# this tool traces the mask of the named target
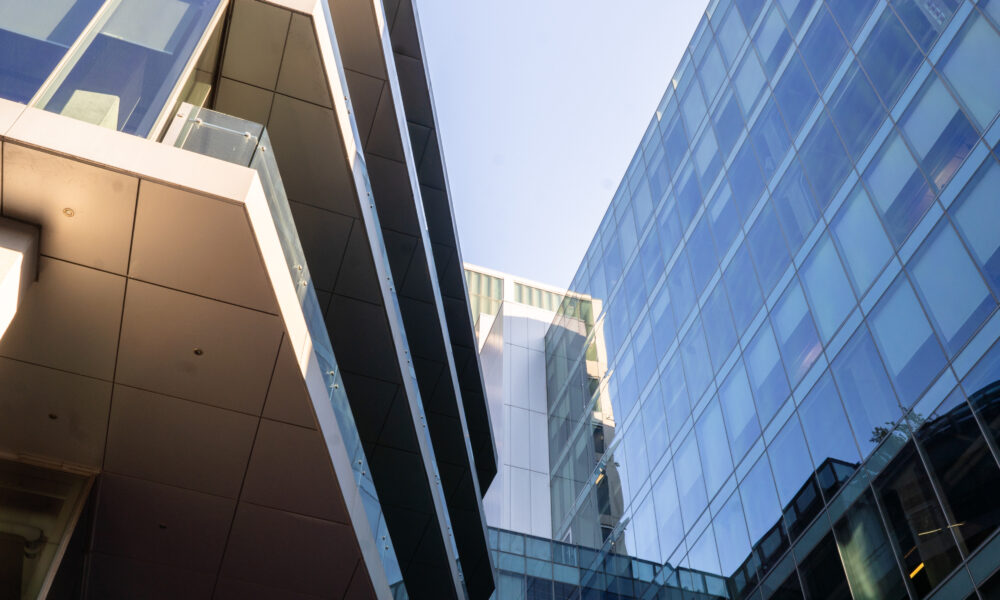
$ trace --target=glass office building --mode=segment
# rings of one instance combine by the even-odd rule
[[[1000,379],[1000,121],[1000,1],[991,0],[712,0],[569,288],[594,299],[596,325],[582,329],[572,315],[557,316],[546,337],[553,539],[662,566],[658,578],[675,586],[594,592],[594,597],[664,597],[683,588],[681,573],[698,572],[724,577],[726,589],[714,595],[732,598],[992,598],[999,593],[1000,478],[996,381]]]

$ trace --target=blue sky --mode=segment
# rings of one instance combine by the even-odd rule
[[[552,0],[417,0],[419,16],[464,260],[560,287],[569,283],[707,4],[704,0],[627,0],[620,2]]]

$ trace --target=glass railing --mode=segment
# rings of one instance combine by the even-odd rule
[[[310,335],[313,346],[351,465],[355,482],[360,492],[367,517],[393,596],[397,600],[408,598],[397,559],[350,405],[318,301],[267,132],[262,125],[199,107],[184,104],[178,113],[181,122],[173,124],[163,141],[180,148],[252,168],[258,173],[283,252]]]

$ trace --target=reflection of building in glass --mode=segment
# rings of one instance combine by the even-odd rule
[[[414,1],[365,0],[0,0],[0,572],[0,599],[16,598],[437,598],[486,600],[495,588],[481,498],[498,466]]]
[[[971,489],[993,490],[1000,478],[989,420],[967,397],[1000,377],[1000,229],[998,142],[1000,138],[1000,64],[983,65],[982,55],[1000,56],[1000,11],[994,2],[890,0],[813,1],[722,0],[710,4],[568,289],[593,299],[594,325],[583,328],[560,310],[546,334],[550,440],[553,539],[655,563],[725,577],[729,597],[884,598],[965,598],[1000,566],[993,550],[1000,500],[967,492]],[[614,418],[594,436],[597,413]]]

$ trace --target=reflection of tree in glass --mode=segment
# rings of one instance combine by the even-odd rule
[[[880,443],[892,432],[896,425],[893,421],[886,421],[883,426],[876,426],[872,431],[869,441],[877,445]],[[910,433],[917,430],[926,422],[926,418],[916,411],[912,411],[904,417],[905,424],[904,427],[907,427]]]

